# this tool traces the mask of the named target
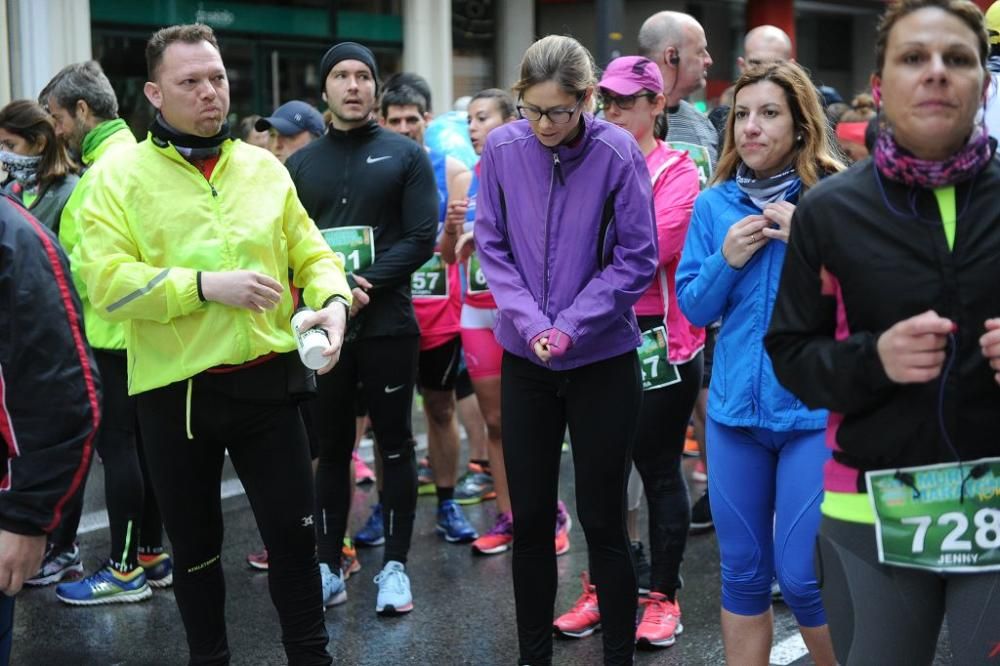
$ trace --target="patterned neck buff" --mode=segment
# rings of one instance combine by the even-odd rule
[[[887,178],[911,187],[915,186],[930,189],[951,185],[970,179],[987,165],[992,157],[992,149],[986,129],[983,125],[976,125],[966,145],[948,158],[939,161],[920,159],[897,143],[890,129],[880,132],[874,150],[874,161],[879,172]]]
[[[40,155],[34,156],[27,156],[7,151],[0,151],[0,164],[2,164],[5,171],[13,177],[25,189],[29,189],[33,187],[37,184],[38,176],[38,168],[42,158]]]

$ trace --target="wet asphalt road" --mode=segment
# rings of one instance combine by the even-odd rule
[[[434,532],[435,499],[421,496],[408,568],[413,587],[415,610],[406,617],[379,619],[374,611],[376,589],[371,579],[380,569],[382,548],[358,549],[363,569],[348,581],[349,602],[326,611],[331,653],[339,664],[516,664],[517,653],[509,553],[490,557],[473,557],[468,546],[448,544]],[[171,590],[155,590],[152,600],[136,604],[73,608],[57,601],[52,588],[28,589],[17,601],[13,665],[177,665],[186,663],[186,644]],[[248,503],[227,460],[223,503],[226,526],[223,560],[227,581],[227,616],[233,665],[284,664],[277,616],[269,600],[266,573],[253,572],[245,563],[245,555],[261,546]],[[691,537],[682,571],[686,586],[680,594],[684,631],[673,648],[638,654],[637,664],[692,665],[724,663],[719,623],[719,562],[714,533]],[[103,469],[95,463],[88,485],[80,545],[88,574],[108,556],[108,530],[101,526],[103,503]],[[582,530],[573,528],[571,551],[558,559],[559,587],[556,614],[568,609],[580,593],[579,574],[588,564]],[[789,610],[777,603],[773,664],[809,664]],[[602,644],[598,635],[577,641],[556,640],[554,658],[557,664],[600,664]],[[495,502],[466,508],[468,519],[481,531],[489,528],[495,515]],[[354,530],[363,523],[374,491],[358,486],[352,511]],[[573,484],[570,454],[563,454],[561,495],[573,512]],[[949,664],[945,644],[936,663]],[[692,494],[700,494],[703,484],[692,484]]]

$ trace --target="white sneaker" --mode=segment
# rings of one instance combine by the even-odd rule
[[[320,563],[320,568],[322,583],[324,609],[325,608],[345,603],[347,599],[347,594],[345,582],[341,571],[333,572],[329,566],[324,563]]]
[[[412,611],[413,607],[409,578],[405,572],[405,566],[397,561],[388,561],[381,572],[373,579],[378,586],[376,611],[378,615],[389,616],[403,614]]]

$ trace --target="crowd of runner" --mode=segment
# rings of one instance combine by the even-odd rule
[[[435,120],[430,85],[416,72],[381,77],[373,51],[353,41],[334,44],[318,61],[324,113],[297,99],[231,127],[224,55],[211,29],[199,23],[162,28],[147,43],[145,96],[157,113],[143,141],[119,117],[114,89],[96,61],[66,66],[32,99],[0,108],[0,160],[7,175],[0,213],[0,428],[5,456],[0,509],[0,664],[9,658],[15,595],[22,585],[52,586],[59,601],[79,607],[142,601],[172,585],[192,664],[229,664],[219,485],[227,454],[246,491],[264,546],[246,561],[266,573],[289,664],[332,664],[323,611],[348,602],[348,578],[360,570],[356,547],[383,547],[375,611],[382,617],[418,612],[407,565],[419,493],[436,496],[436,531],[483,557],[510,551],[520,664],[552,664],[554,635],[581,639],[601,629],[605,664],[632,664],[636,647],[661,650],[681,639],[682,564],[689,532],[715,527],[721,559],[721,633],[728,664],[767,664],[773,637],[772,603],[785,600],[815,664],[930,664],[946,618],[956,664],[1000,663],[1000,277],[1000,164],[995,155],[1000,124],[1000,1],[985,14],[966,0],[900,0],[888,6],[878,25],[870,89],[848,103],[794,62],[791,39],[776,26],[757,26],[746,35],[739,77],[708,116],[685,99],[706,85],[711,35],[689,14],[659,11],[641,25],[638,51],[598,66],[573,37],[548,35],[529,46],[511,89],[486,88]],[[556,614],[556,557],[570,550],[571,517],[557,491],[565,442],[572,452],[576,514],[589,554],[580,599]],[[85,573],[77,539],[88,467],[95,452],[103,463],[111,547],[102,567]],[[361,529],[348,533],[354,483],[375,481],[377,500]],[[707,490],[692,506],[681,458],[694,450]],[[417,393],[427,420],[427,457],[418,460],[412,418]],[[477,530],[462,507],[495,500],[495,521]],[[311,332],[322,336],[321,356],[296,352]],[[374,471],[357,454],[364,435],[374,440]],[[648,528],[637,525],[644,496]],[[459,422],[469,442],[463,461]]]

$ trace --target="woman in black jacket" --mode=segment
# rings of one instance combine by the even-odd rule
[[[990,82],[986,74],[987,38],[978,8],[963,0],[903,0],[889,7],[879,26],[873,87],[887,125],[870,158],[815,188],[798,206],[776,306],[766,342],[778,379],[810,407],[831,410],[826,439],[835,452],[825,469],[825,495],[819,539],[818,575],[839,663],[913,664],[933,661],[942,617],[947,616],[955,664],[983,664],[1000,654],[1000,501],[1000,289],[1000,166],[985,128],[975,121]]]

